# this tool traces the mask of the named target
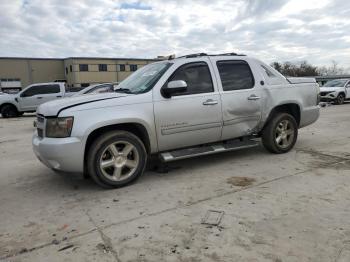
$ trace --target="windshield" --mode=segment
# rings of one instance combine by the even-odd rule
[[[341,87],[345,86],[345,82],[346,84],[347,80],[330,80],[332,81],[328,81],[324,86],[325,87]]]
[[[156,84],[159,79],[167,70],[172,64],[168,62],[160,62],[156,63],[152,63],[141,68],[127,78],[119,84],[115,91],[116,92],[122,92],[134,94],[148,92]]]

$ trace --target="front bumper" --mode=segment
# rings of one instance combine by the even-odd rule
[[[331,102],[335,100],[335,98],[325,97],[320,97],[320,101],[323,102]]]
[[[329,102],[333,101],[337,98],[337,94],[333,92],[334,93],[331,93],[324,95],[321,94],[320,99],[322,102]]]
[[[84,169],[84,149],[82,141],[78,138],[74,137],[62,138],[41,138],[37,135],[36,131],[33,136],[32,141],[33,150],[38,159],[44,164],[48,167],[57,170],[67,172],[72,172],[83,173]]]

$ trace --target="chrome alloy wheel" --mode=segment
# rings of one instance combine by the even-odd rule
[[[279,147],[284,149],[289,147],[293,142],[294,137],[295,133],[294,127],[292,123],[288,120],[282,120],[279,124],[278,122],[275,132],[275,141],[278,147]]]
[[[100,168],[104,176],[108,179],[114,181],[122,181],[128,178],[133,175],[137,168],[139,164],[139,154],[135,146],[130,143],[126,141],[117,141],[110,145],[105,148],[101,156],[100,161]]]

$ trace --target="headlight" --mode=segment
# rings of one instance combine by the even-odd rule
[[[57,138],[61,138],[68,137],[71,135],[71,131],[73,126],[73,122],[74,118],[72,117],[60,117],[58,118],[48,118],[46,124],[46,137]]]

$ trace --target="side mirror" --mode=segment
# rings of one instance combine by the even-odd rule
[[[166,98],[170,98],[173,94],[180,92],[185,92],[187,89],[187,83],[183,80],[174,80],[176,81],[172,81],[168,82],[167,86],[162,88],[161,90],[161,94]]]

